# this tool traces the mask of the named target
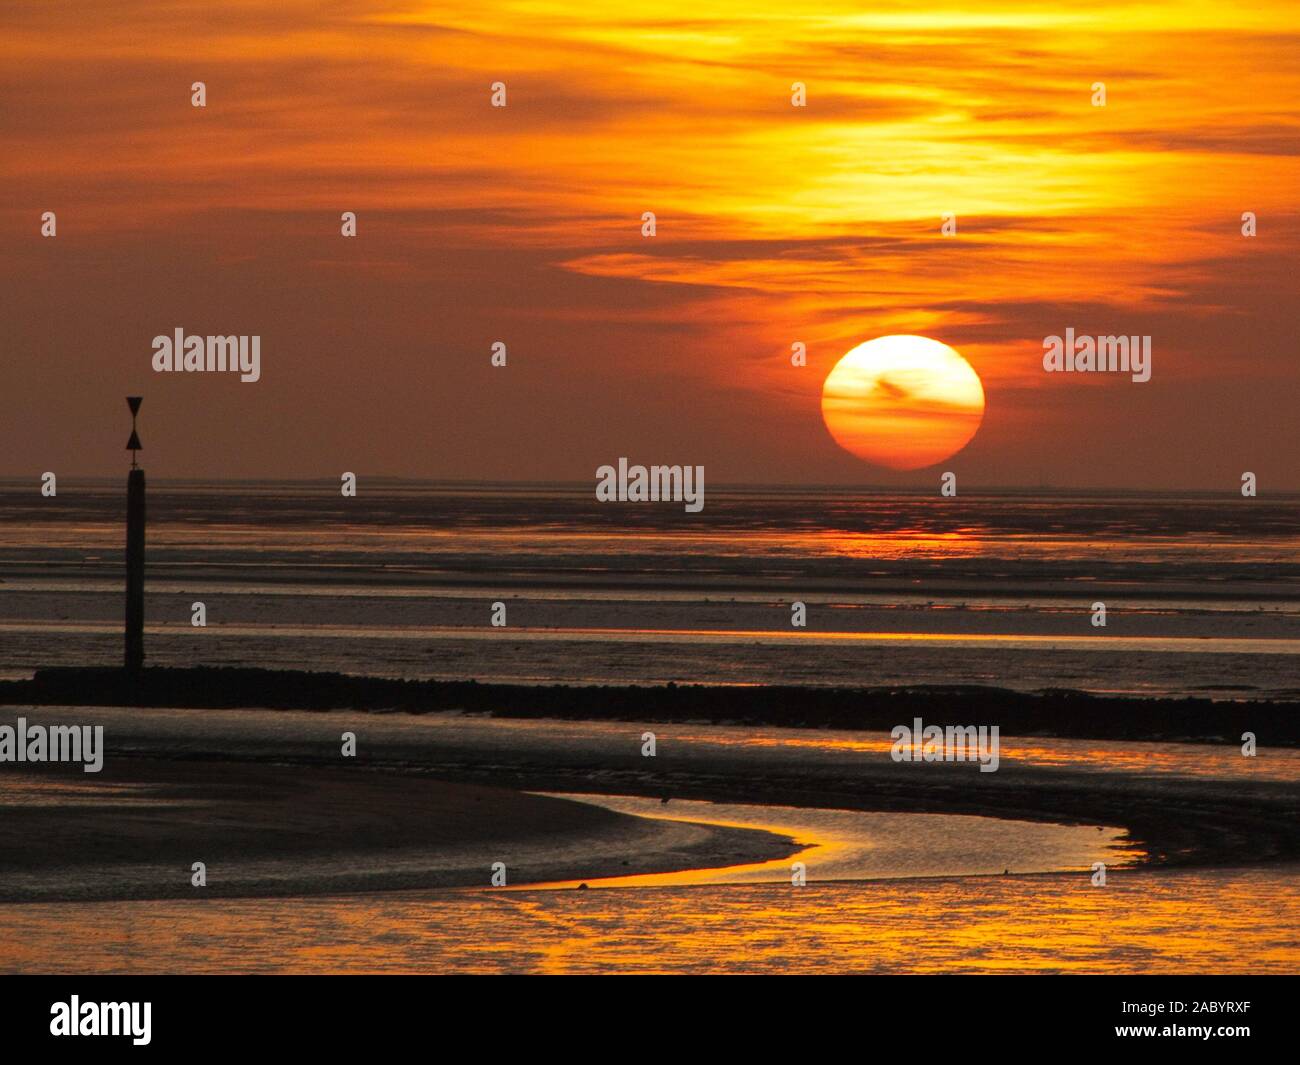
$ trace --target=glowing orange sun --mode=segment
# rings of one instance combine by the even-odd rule
[[[911,335],[890,335],[860,344],[842,357],[824,380],[821,411],[828,430],[839,446],[865,461],[897,470],[911,470],[933,465],[953,455],[973,438],[982,421],[986,399],[980,379],[969,363],[953,348],[932,339]]]

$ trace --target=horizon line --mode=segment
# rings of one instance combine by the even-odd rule
[[[1238,496],[1239,487],[1184,486],[1156,488],[1091,485],[978,483],[963,486],[956,498],[972,493],[995,494],[1025,494],[1037,492],[1124,495],[1131,496],[1166,496],[1196,494]],[[592,489],[588,480],[516,480],[485,478],[418,477],[387,474],[363,474],[365,481],[395,486],[466,488],[551,489]],[[783,482],[721,481],[711,487],[711,491],[728,492],[748,491],[795,492],[872,492],[923,495],[935,494],[935,488],[912,485],[894,485],[875,482],[854,483],[832,482],[799,483]],[[174,486],[299,485],[333,484],[338,474],[320,476],[243,478],[158,476],[152,479],[154,484]],[[121,474],[61,474],[59,478],[63,483],[118,484]],[[0,475],[0,489],[31,485],[30,476]],[[1271,496],[1300,496],[1300,486],[1272,491]]]

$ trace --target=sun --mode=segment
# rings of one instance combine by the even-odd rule
[[[842,357],[824,380],[821,411],[829,433],[842,448],[868,462],[896,470],[912,470],[934,465],[959,451],[973,438],[983,419],[985,399],[981,380],[969,363],[952,347],[924,336],[890,335],[859,344]]]

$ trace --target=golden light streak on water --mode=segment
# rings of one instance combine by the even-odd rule
[[[1300,965],[1300,909],[1293,867],[1271,869],[1116,873],[1105,888],[1093,888],[1086,875],[964,878],[790,887],[773,885],[578,891],[457,891],[285,900],[19,905],[0,907],[0,968],[14,972],[246,972],[600,973],[605,972],[1146,973],[1291,973]]]

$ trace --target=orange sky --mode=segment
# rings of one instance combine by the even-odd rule
[[[841,452],[821,423],[822,379],[855,344],[889,333],[920,333],[956,347],[982,376],[988,408],[976,439],[946,465],[969,483],[1235,488],[1244,469],[1259,473],[1261,489],[1300,488],[1300,348],[1296,307],[1300,261],[1300,17],[1293,3],[1096,4],[1065,15],[1048,2],[922,8],[912,2],[679,3],[586,4],[131,0],[110,6],[27,0],[6,5],[0,37],[0,231],[6,388],[0,390],[0,475],[111,473],[125,467],[126,393],[143,392],[144,464],[154,476],[263,477],[359,474],[584,481],[613,460],[705,464],[710,482],[937,484],[936,470],[891,474]],[[151,339],[175,330],[262,336],[262,381],[152,373]],[[1041,341],[1070,327],[1080,334],[1151,334],[1153,379],[1044,374]],[[359,237],[339,236],[341,211],[358,212]],[[491,341],[508,343],[509,366],[489,366]],[[57,212],[58,237],[40,237],[40,213]],[[490,107],[490,83],[507,83],[508,107]],[[208,107],[190,107],[192,81],[208,84]],[[1258,213],[1259,237],[1240,236],[1244,210]],[[792,82],[807,83],[808,107],[790,106]],[[641,237],[641,212],[657,213],[657,236]],[[792,342],[807,344],[808,366],[789,365]],[[1092,82],[1106,83],[1107,107],[1091,106]],[[939,235],[942,214],[957,215],[957,236]]]

